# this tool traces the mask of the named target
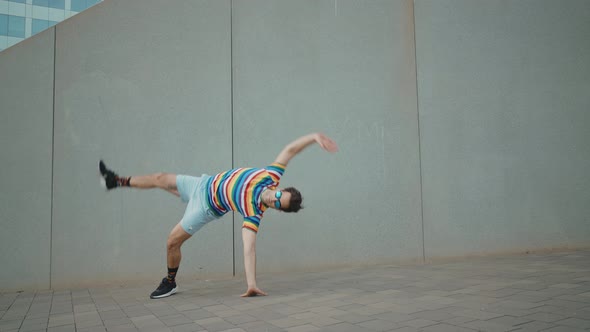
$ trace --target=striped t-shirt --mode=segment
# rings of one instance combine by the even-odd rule
[[[285,170],[285,165],[278,163],[274,163],[264,168],[237,168],[216,175],[210,178],[207,183],[208,195],[209,204],[214,212],[219,216],[223,215],[231,210],[239,212],[244,218],[243,227],[248,228],[257,233],[259,224],[266,207],[262,202],[260,198],[262,192],[266,189],[275,189],[278,185],[281,178]]]

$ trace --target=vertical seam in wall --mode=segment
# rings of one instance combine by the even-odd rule
[[[426,262],[425,245],[424,213],[423,192],[422,158],[421,147],[420,113],[419,108],[419,97],[418,74],[417,47],[416,32],[416,23],[415,4],[415,0],[412,0],[413,27],[414,41],[415,70],[416,82],[416,100],[417,120],[418,142],[418,151],[419,173],[420,185],[419,183],[420,193],[420,216],[422,232],[422,250],[423,262]]]
[[[52,131],[51,154],[51,181],[50,216],[49,251],[49,288],[52,289],[52,282],[53,246],[52,242],[53,234],[53,217],[54,195],[54,164],[55,156],[54,158],[55,146],[55,97],[56,91],[55,87],[56,81],[56,45],[57,27],[54,27],[53,32],[54,30],[53,69],[53,75],[52,82],[53,86],[52,99]]]
[[[234,169],[234,107],[233,103],[234,99],[233,67],[233,0],[230,0],[230,90],[231,90],[230,94],[231,134],[232,140],[231,147],[231,165]],[[232,235],[232,275],[235,276],[236,274],[236,256],[235,221],[235,212],[233,212],[232,215],[231,231]]]

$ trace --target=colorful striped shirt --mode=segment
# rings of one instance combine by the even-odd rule
[[[250,229],[257,233],[263,213],[267,207],[261,202],[261,193],[266,189],[275,189],[278,185],[281,178],[285,170],[285,165],[278,163],[274,163],[264,168],[237,168],[216,175],[210,178],[207,183],[208,195],[208,202],[214,213],[220,216],[232,210],[240,213],[244,218],[243,227]]]

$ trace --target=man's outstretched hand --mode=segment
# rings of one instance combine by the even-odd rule
[[[248,297],[261,296],[265,296],[268,294],[256,287],[253,288],[249,288],[246,293],[242,294],[241,297]]]
[[[336,152],[338,151],[338,147],[336,143],[331,139],[323,134],[319,133],[315,133],[315,139],[318,144],[325,150],[329,152]]]

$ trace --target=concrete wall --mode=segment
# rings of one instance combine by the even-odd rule
[[[577,247],[589,245],[590,225],[588,217],[590,213],[590,115],[590,3],[586,1],[521,1],[415,0],[423,191],[426,256],[430,258],[507,251],[522,251],[535,248]]]
[[[106,1],[60,24],[57,28],[55,131],[54,213],[52,263],[52,286],[59,287],[82,282],[93,283],[114,280],[150,279],[156,282],[166,271],[166,239],[171,229],[182,217],[185,205],[178,198],[163,191],[142,191],[120,190],[107,193],[98,186],[97,163],[100,157],[122,175],[145,174],[159,171],[195,175],[230,168],[232,155],[231,135],[230,8],[228,1],[197,1],[170,3],[143,0],[139,1]],[[226,221],[210,225],[186,244],[181,273],[186,276],[233,275],[232,224]]]
[[[165,271],[165,239],[182,215],[185,205],[166,192],[122,190],[107,193],[98,186],[97,162],[100,157],[124,176],[162,171],[197,175],[222,171],[234,166],[264,166],[273,161],[282,147],[297,136],[321,130],[338,141],[341,151],[331,156],[314,145],[290,162],[281,185],[298,187],[303,192],[305,209],[296,215],[269,211],[262,222],[258,243],[258,272],[315,269],[339,265],[428,260],[443,257],[535,249],[588,246],[589,179],[584,172],[590,164],[589,135],[590,84],[588,2],[572,1],[559,5],[551,1],[372,0],[278,1],[263,0],[189,1],[106,1],[0,54],[0,144],[3,162],[0,220],[1,224],[1,281],[4,289],[61,287],[142,280],[157,282]],[[185,244],[179,279],[242,275],[241,217],[229,215],[206,227]]]
[[[312,131],[323,131],[335,139],[341,148],[339,153],[331,155],[314,146],[292,160],[281,182],[281,186],[295,186],[303,193],[305,209],[296,214],[266,212],[259,234],[259,271],[313,268],[343,264],[422,259],[416,85],[412,1],[282,1],[234,1],[233,15],[234,95],[234,122],[235,164],[263,166],[272,162],[284,145],[297,136]],[[242,271],[241,251],[236,252],[237,271]],[[241,238],[240,223],[236,222],[236,239]],[[235,248],[242,250],[238,239]]]
[[[0,170],[0,275],[1,289],[8,288],[24,287],[45,289],[49,287],[51,238],[52,142],[53,123],[54,37],[54,29],[50,29],[38,35],[0,53],[0,147],[1,163]]]

